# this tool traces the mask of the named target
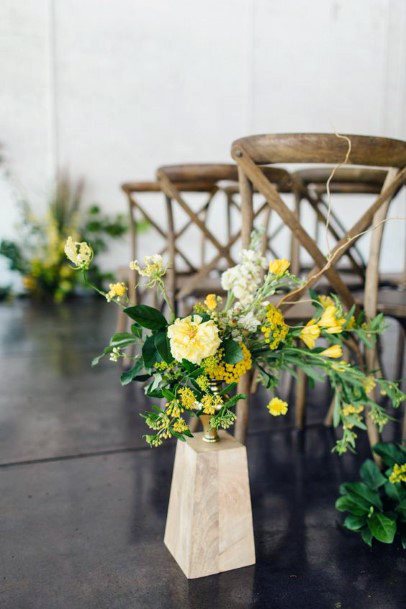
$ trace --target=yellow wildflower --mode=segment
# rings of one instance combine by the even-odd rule
[[[180,398],[182,405],[186,409],[190,410],[196,407],[196,398],[193,392],[190,388],[184,387],[186,388],[183,388],[179,389],[178,393],[181,397]]]
[[[215,294],[208,294],[206,297],[205,301],[204,301],[207,308],[211,311],[215,310],[217,306],[217,298]]]
[[[302,330],[300,333],[300,338],[306,345],[310,349],[314,349],[316,341],[320,335],[320,329],[315,320],[311,319]]]
[[[129,264],[129,268],[138,272],[142,276],[146,277],[150,280],[146,283],[150,287],[154,287],[158,282],[162,282],[162,278],[166,273],[166,268],[163,262],[162,256],[158,254],[153,255],[144,257],[144,264],[143,268],[137,260],[131,261]]]
[[[333,305],[334,307],[334,300],[329,296],[324,295],[320,295],[318,298],[318,299],[320,303],[323,307],[325,309],[328,307]]]
[[[85,242],[74,242],[71,236],[67,240],[64,249],[66,255],[69,260],[77,267],[85,270],[89,268],[91,262],[93,257],[93,251],[91,247]]]
[[[392,472],[389,477],[389,481],[393,484],[396,484],[402,482],[406,482],[406,464],[398,465],[400,464],[394,464]]]
[[[183,412],[183,408],[182,408],[177,400],[171,400],[173,401],[167,403],[166,406],[165,413],[169,416],[175,417],[179,417],[182,412]]]
[[[275,350],[284,339],[286,338],[289,328],[285,322],[282,312],[278,308],[271,304],[267,308],[266,319],[265,324],[261,327],[264,337],[265,342],[268,343],[271,350]]]
[[[126,295],[127,287],[123,282],[118,282],[120,283],[110,284],[109,287],[109,291],[106,295],[106,298],[107,302],[111,302],[114,299],[120,300],[122,298]]]
[[[345,318],[336,318],[337,310],[334,305],[329,305],[324,311],[318,323],[318,325],[326,330],[326,332],[331,334],[336,333],[341,333],[344,327],[342,327],[345,323]]]
[[[237,382],[252,366],[252,359],[251,354],[247,347],[242,342],[240,345],[243,355],[243,359],[235,364],[229,364],[221,361],[222,351],[213,357],[205,359],[202,363],[206,373],[209,377],[215,380],[223,380],[228,383]]]
[[[284,415],[286,414],[288,410],[288,406],[287,402],[284,401],[279,398],[275,397],[271,399],[267,406],[267,407],[269,411],[272,416],[277,416]]]
[[[221,396],[217,395],[210,395],[208,394],[203,397],[201,402],[203,408],[203,412],[210,415],[214,414],[216,409],[219,409],[223,403]]]
[[[188,430],[188,426],[184,420],[185,419],[179,418],[173,423],[173,430],[178,433],[182,433]]]
[[[363,386],[366,394],[368,394],[372,392],[375,388],[376,386],[376,382],[374,378],[375,377],[369,376],[363,380]]]
[[[168,329],[167,335],[170,341],[171,352],[174,358],[178,361],[185,359],[196,364],[200,364],[202,360],[215,354],[221,343],[218,329],[212,320],[202,322],[202,317],[195,315],[180,319],[176,319],[174,323]]]
[[[332,364],[331,366],[334,371],[341,373],[346,372],[347,368],[348,370],[349,365],[347,362],[343,361],[341,362],[337,362]]]
[[[360,414],[364,411],[364,406],[362,405],[355,406],[351,404],[348,404],[343,407],[342,412],[344,416],[348,416],[352,414]]]
[[[338,358],[342,357],[342,349],[340,345],[333,345],[328,348],[324,350],[320,353],[320,355],[331,358]]]
[[[269,263],[269,272],[279,277],[283,276],[289,268],[290,267],[290,263],[288,260],[284,259],[275,259]]]
[[[201,376],[197,377],[196,382],[201,390],[206,392],[209,386],[209,381],[208,377],[204,375],[199,375]]]

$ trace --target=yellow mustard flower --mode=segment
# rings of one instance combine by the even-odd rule
[[[222,397],[218,395],[210,395],[208,394],[203,397],[201,401],[204,413],[211,415],[215,413],[216,409],[219,409],[223,402]]]
[[[314,349],[316,341],[320,335],[320,329],[315,320],[311,319],[301,331],[300,336],[301,339],[306,345],[309,349]]]
[[[363,381],[363,385],[364,389],[367,394],[371,393],[375,388],[376,386],[376,382],[373,376],[367,376]]]
[[[174,323],[168,329],[167,333],[170,343],[171,352],[176,361],[181,361],[185,359],[192,363],[200,364],[202,360],[215,354],[219,347],[221,342],[218,329],[213,320],[202,322],[202,317],[195,315],[180,319],[176,319]]]
[[[188,426],[184,420],[185,419],[179,418],[173,423],[173,430],[178,433],[182,433],[188,430]]]
[[[215,310],[217,306],[217,298],[215,294],[208,294],[205,299],[205,301],[204,301],[207,308],[211,311]]]
[[[269,411],[272,416],[277,416],[284,415],[286,414],[288,410],[288,406],[287,402],[284,401],[279,398],[275,397],[271,399],[267,406],[267,407]]]
[[[348,404],[343,407],[342,412],[344,416],[348,416],[352,414],[360,414],[364,411],[364,407],[363,405],[359,405],[355,406],[351,404]]]
[[[318,320],[318,325],[326,330],[326,332],[332,334],[337,333],[341,333],[343,329],[343,325],[345,324],[345,318],[337,318],[337,310],[335,306],[331,305],[326,308],[323,313],[319,321]]]
[[[204,375],[200,375],[200,376],[196,378],[196,382],[201,390],[203,391],[207,391],[209,386],[209,381],[208,377]]]
[[[406,464],[394,464],[392,472],[389,477],[389,481],[393,484],[396,484],[402,482],[406,482]]]
[[[276,307],[271,304],[267,306],[266,320],[261,329],[264,335],[265,342],[268,343],[271,350],[275,350],[286,337],[288,333],[289,328],[284,319],[282,312]]]
[[[320,355],[331,358],[337,359],[343,356],[341,345],[332,345],[326,349],[321,352]]]
[[[288,260],[284,259],[275,259],[269,263],[269,272],[279,277],[283,276],[289,268],[290,267],[290,263]]]
[[[114,299],[120,300],[121,299],[126,295],[127,287],[123,282],[118,282],[120,283],[110,284],[109,287],[109,291],[106,295],[106,298],[107,302],[111,302]]]
[[[239,343],[243,354],[243,359],[235,364],[229,364],[222,361],[222,350],[214,356],[206,359],[202,362],[203,367],[207,375],[214,380],[223,380],[228,383],[237,382],[252,366],[252,358],[250,352],[244,343]]]
[[[167,403],[166,406],[165,413],[169,416],[175,417],[179,417],[182,412],[183,412],[183,408],[182,408],[177,400],[171,400],[173,401]]]
[[[180,388],[178,392],[183,407],[189,410],[194,409],[196,406],[196,398],[192,390],[191,389],[186,387],[187,388]]]

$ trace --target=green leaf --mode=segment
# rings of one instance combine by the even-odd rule
[[[383,543],[392,543],[396,532],[397,526],[395,521],[381,513],[375,511],[368,520],[368,526],[371,533],[377,540]]]
[[[393,443],[379,443],[373,446],[373,451],[377,454],[381,456],[385,464],[392,468],[394,464],[406,464],[406,449]]]
[[[152,368],[155,363],[161,359],[156,349],[155,344],[155,339],[154,335],[150,335],[152,336],[147,337],[144,343],[142,350],[142,354],[145,366],[148,369]]]
[[[247,397],[245,394],[238,394],[232,397],[223,404],[222,408],[230,408],[234,406],[239,400],[244,399]]]
[[[360,471],[360,475],[363,482],[371,489],[375,490],[382,486],[386,482],[386,478],[381,472],[375,462],[369,459],[362,464]]]
[[[367,545],[371,547],[372,545],[372,534],[368,527],[364,527],[366,528],[361,529],[360,533],[363,540]]]
[[[135,323],[131,325],[131,331],[133,335],[140,339],[142,338],[142,330],[141,326],[137,323]]]
[[[165,318],[160,311],[152,307],[145,305],[136,305],[131,307],[125,308],[124,311],[130,318],[136,321],[139,325],[148,329],[154,330],[158,330],[167,326],[167,322]]]
[[[336,501],[335,506],[338,511],[348,511],[354,515],[359,516],[368,514],[369,510],[369,505],[359,500],[359,498],[354,498],[347,495],[339,497]]]
[[[387,481],[384,488],[385,490],[386,495],[391,499],[398,502],[400,501],[400,498],[397,486],[388,481]]]
[[[160,355],[165,362],[169,363],[173,361],[173,357],[171,353],[169,340],[167,336],[166,330],[154,335],[154,343],[157,350]]]
[[[228,339],[223,342],[224,355],[223,358],[226,363],[231,364],[235,364],[239,362],[243,359],[243,353],[241,348],[238,342],[237,342],[232,339]]]
[[[169,401],[175,400],[176,396],[173,392],[166,388],[162,388],[162,393],[165,398]]]
[[[142,369],[144,364],[142,358],[138,358],[135,363],[133,367],[129,370],[122,373],[120,378],[121,382],[122,385],[126,385],[133,381],[137,376]]]
[[[366,515],[362,516],[358,516],[350,514],[345,518],[344,522],[344,526],[348,529],[354,531],[360,530],[362,527],[366,525],[367,516]]]
[[[124,347],[124,346],[132,344],[136,342],[136,339],[134,335],[130,333],[125,332],[121,333],[114,333],[110,340],[110,346],[115,347]]]
[[[94,358],[92,359],[91,366],[96,366],[103,357],[113,351],[113,346],[107,346],[103,351],[103,352]]]
[[[351,497],[355,501],[361,501],[362,504],[372,505],[378,509],[382,510],[382,503],[378,493],[368,487],[362,482],[357,482],[353,483],[344,483],[343,487]]]

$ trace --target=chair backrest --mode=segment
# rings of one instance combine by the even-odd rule
[[[243,207],[252,208],[252,191],[254,187],[263,194],[272,208],[278,213],[313,259],[315,266],[310,273],[307,287],[315,283],[322,273],[327,277],[332,286],[348,306],[354,305],[354,300],[348,288],[340,277],[334,266],[359,238],[377,219],[382,230],[384,218],[389,203],[404,183],[406,175],[406,142],[385,138],[354,135],[338,136],[334,134],[270,134],[245,137],[235,141],[232,146],[232,155],[240,168],[240,185]],[[315,242],[305,230],[296,216],[286,205],[262,171],[262,166],[278,163],[332,164],[341,165],[346,158],[349,164],[369,167],[384,167],[388,169],[379,195],[372,205],[340,240],[329,254],[329,259],[322,253]],[[379,242],[379,248],[370,247],[374,258],[367,263],[370,271],[367,281],[369,290],[378,285],[378,266],[381,236],[379,228],[375,228],[372,239]],[[305,288],[296,290],[285,298],[287,303],[296,300],[304,293]],[[370,304],[368,314],[374,314],[374,306]],[[347,158],[349,141],[351,145],[350,153]]]

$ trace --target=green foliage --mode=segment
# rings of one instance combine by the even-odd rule
[[[402,465],[406,463],[406,449],[402,446],[389,443],[379,443],[373,447],[373,451],[381,456],[383,463],[388,469],[382,473],[374,461],[368,459],[362,465],[360,471],[361,482],[347,483],[340,486],[340,496],[336,502],[336,509],[343,512],[349,512],[344,521],[344,527],[359,534],[365,543],[371,547],[373,539],[383,543],[392,544],[397,534],[400,538],[403,546],[406,549],[406,485],[404,481],[394,483],[390,479],[394,465]]]
[[[239,362],[243,359],[243,353],[241,348],[238,342],[237,342],[232,339],[228,339],[223,342],[224,356],[224,361],[229,364],[235,364]]]
[[[134,306],[125,308],[124,311],[129,317],[137,322],[141,326],[148,329],[154,330],[158,330],[167,326],[167,322],[164,316],[156,309],[152,307],[145,305],[136,305]]]

